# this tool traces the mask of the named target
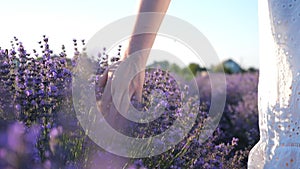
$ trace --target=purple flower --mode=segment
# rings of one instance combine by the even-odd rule
[[[231,143],[233,146],[237,145],[238,144],[238,140],[240,139],[233,137]]]
[[[26,90],[25,93],[27,96],[27,97],[33,94],[33,91],[31,90]]]
[[[55,85],[51,85],[49,88],[50,92],[53,93],[57,92],[57,87]]]
[[[38,90],[37,94],[41,96],[45,95],[44,94],[44,90],[40,89],[41,90]]]
[[[21,105],[20,104],[16,104],[15,107],[17,111],[20,111],[21,109]]]

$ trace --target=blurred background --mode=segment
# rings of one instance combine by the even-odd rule
[[[173,0],[167,14],[183,19],[198,28],[207,38],[215,49],[225,69],[226,75],[226,90],[219,90],[213,96],[211,91],[212,83],[206,71],[219,72],[222,68],[221,63],[217,63],[212,67],[203,67],[190,50],[185,46],[173,39],[159,36],[153,47],[173,54],[186,63],[186,67],[181,67],[164,60],[151,63],[161,65],[186,79],[182,80],[186,86],[191,86],[191,80],[195,78],[199,91],[200,100],[188,99],[188,105],[192,105],[189,113],[198,112],[196,121],[193,128],[183,140],[169,151],[157,156],[140,159],[128,159],[111,154],[105,151],[90,139],[78,121],[74,105],[73,93],[82,95],[82,100],[77,100],[81,105],[77,111],[85,113],[86,117],[91,117],[91,109],[85,109],[84,101],[93,98],[84,91],[95,88],[96,99],[100,99],[103,91],[99,86],[97,80],[112,61],[106,57],[107,51],[95,60],[86,60],[96,66],[94,74],[83,76],[77,76],[79,71],[84,73],[88,69],[78,67],[78,52],[74,48],[82,49],[81,39],[88,40],[103,27],[123,17],[136,14],[140,0],[101,0],[59,0],[12,0],[8,1],[0,0],[0,46],[4,49],[11,49],[11,40],[15,50],[0,50],[0,168],[6,169],[63,168],[69,169],[80,168],[98,169],[115,168],[132,168],[136,169],[155,168],[246,168],[249,151],[259,139],[257,97],[258,71],[259,66],[258,57],[258,30],[257,1],[225,0]],[[146,125],[134,124],[128,128],[136,136],[142,138],[165,132],[182,113],[181,99],[185,99],[187,91],[179,88],[173,76],[166,71],[158,69],[147,71],[143,92],[144,106],[161,104],[164,114],[152,123]],[[198,141],[211,106],[211,97],[216,96],[221,96],[226,93],[226,101],[224,111],[218,127],[210,138],[203,144]],[[167,102],[157,99],[155,93],[166,96]],[[113,57],[118,51],[118,44],[110,50]],[[89,85],[73,83],[77,79],[87,81]],[[66,48],[66,53],[61,51],[63,43]],[[115,130],[122,131],[123,127],[117,126]],[[82,90],[72,90],[73,85]],[[157,146],[162,146],[161,142],[157,142]],[[157,106],[156,111],[160,110],[161,106]],[[98,137],[106,138],[106,134]],[[167,139],[172,140],[173,136]]]
[[[19,0],[13,0],[7,1],[1,0],[1,7],[0,14],[1,18],[0,39],[0,46],[3,48],[10,48],[10,42],[16,35],[28,50],[40,48],[38,42],[44,34],[48,36],[50,40],[51,48],[57,53],[61,51],[62,43],[66,46],[68,57],[71,57],[73,49],[72,42],[73,38],[89,40],[95,33],[105,26],[123,17],[135,14],[138,10],[139,0],[128,0],[124,1],[116,0],[88,0],[84,1],[78,0],[66,0],[62,1],[56,0],[29,0],[25,1]],[[215,49],[221,61],[231,59],[245,69],[250,67],[259,68],[258,49],[258,28],[257,1],[224,0],[186,0],[188,1],[173,0],[168,10],[167,14],[183,19],[198,28],[208,39]],[[156,48],[176,54],[179,58],[184,57],[184,61],[188,64],[192,62],[198,62],[189,50],[177,42],[163,38],[158,37],[154,46]]]

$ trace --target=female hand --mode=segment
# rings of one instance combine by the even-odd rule
[[[149,53],[152,47],[157,33],[161,23],[168,8],[170,0],[141,0],[140,8],[130,42],[128,46],[127,52],[121,60],[122,60],[110,66],[99,79],[99,84],[104,90],[98,106],[102,114],[109,116],[109,119],[116,121],[120,114],[125,115],[129,109],[131,96],[134,96],[136,100],[140,102],[142,99],[142,93],[145,76],[145,68]],[[149,15],[140,15],[145,12]],[[149,14],[150,11],[153,14]]]
[[[142,99],[142,93],[145,76],[145,72],[144,67],[146,67],[133,57],[115,63],[108,67],[99,79],[99,85],[103,92],[100,100],[98,103],[98,107],[101,113],[111,122],[121,127],[124,123],[120,121],[122,119],[121,114],[126,116],[128,112],[130,105],[130,101],[132,97],[140,103]]]

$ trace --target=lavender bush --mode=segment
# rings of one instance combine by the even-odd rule
[[[196,122],[191,130],[184,140],[170,150],[160,155],[143,159],[127,159],[113,156],[100,148],[87,137],[78,122],[72,102],[72,75],[76,75],[76,66],[79,55],[79,42],[74,39],[74,56],[71,60],[67,58],[65,47],[62,45],[62,51],[56,55],[51,49],[47,37],[43,35],[43,39],[39,44],[41,48],[40,52],[36,50],[30,52],[25,49],[23,44],[16,38],[12,41],[11,49],[0,49],[0,93],[2,97],[0,97],[0,168],[109,168],[113,168],[119,162],[126,168],[203,168],[207,169],[214,168],[246,168],[246,163],[249,150],[258,141],[257,108],[257,73],[251,73],[232,75],[227,75],[227,98],[225,110],[219,126],[212,136],[206,142],[201,144],[198,140],[203,124],[207,117],[210,104],[210,85],[208,76],[196,76],[201,98],[200,109],[190,109],[198,114]],[[133,137],[148,137],[164,132],[180,114],[180,100],[185,91],[179,90],[175,80],[169,72],[158,69],[146,70],[146,77],[143,94],[143,103],[136,103],[133,99],[133,104],[142,110],[157,104],[164,105],[163,114],[156,120],[146,125],[130,124],[129,129]],[[101,98],[101,89],[97,88],[97,77],[103,73],[104,68],[119,60],[120,54],[109,58],[104,49],[100,55],[90,61],[98,68],[90,86],[95,88],[97,95],[97,99]],[[166,96],[166,101],[154,98],[159,98],[157,94]],[[198,102],[189,101],[192,106]],[[84,39],[80,42],[85,45]],[[118,161],[111,160],[118,159]]]

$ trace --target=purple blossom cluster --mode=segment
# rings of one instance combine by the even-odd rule
[[[43,40],[37,43],[41,46],[40,53],[36,50],[30,52],[25,49],[23,44],[16,38],[12,41],[11,49],[0,49],[0,147],[0,168],[50,168],[114,168],[117,164],[124,165],[124,168],[202,168],[206,169],[217,168],[246,168],[247,157],[250,149],[258,141],[257,106],[257,73],[250,73],[227,75],[227,97],[225,109],[219,125],[213,135],[202,144],[199,140],[200,135],[210,107],[210,82],[208,76],[199,75],[196,79],[199,88],[200,100],[189,99],[188,104],[192,106],[200,104],[199,108],[192,108],[188,111],[197,112],[197,119],[188,135],[178,144],[165,153],[152,157],[140,159],[129,159],[118,157],[104,151],[89,139],[78,122],[72,101],[72,75],[76,77],[76,71],[84,71],[76,69],[77,60],[80,55],[78,41],[74,38],[74,56],[72,60],[67,58],[65,47],[62,45],[62,51],[57,55],[50,48],[47,37],[43,35]],[[148,124],[129,123],[127,129],[132,137],[149,137],[162,133],[169,128],[177,118],[181,116],[183,110],[181,101],[188,91],[180,89],[174,76],[167,71],[156,69],[150,69],[145,72],[146,76],[143,91],[143,103],[138,103],[133,99],[132,104],[142,111],[164,112],[157,119]],[[97,88],[97,80],[107,67],[120,59],[121,45],[118,54],[112,58],[108,56],[105,49],[97,57],[90,60],[92,64],[96,66],[95,76],[91,79],[91,87],[95,88],[97,100],[101,98],[102,89]],[[85,45],[84,39],[80,42]]]
[[[239,139],[238,143],[234,151],[235,152],[247,152],[244,161],[244,167],[245,169],[249,150],[257,143],[259,139],[258,118],[258,105],[257,94],[258,76],[259,72],[255,71],[246,73],[226,75],[226,82],[227,87],[226,94],[226,103],[222,118],[221,119],[219,124],[219,128],[223,134],[219,135],[218,143],[223,142],[228,142],[234,137]],[[210,99],[210,90],[203,90],[203,88],[206,89],[205,85],[199,85],[200,90],[202,94],[209,97],[205,97],[204,99]],[[205,78],[207,79],[209,77],[201,77],[198,80]],[[209,84],[208,80],[203,82]],[[198,81],[200,84],[204,84],[202,82]]]
[[[12,46],[10,50],[0,50],[2,71],[1,80],[3,90],[7,95],[8,102],[3,102],[2,106],[11,108],[11,109],[3,111],[5,118],[16,119],[22,122],[27,126],[37,123],[42,125],[41,132],[38,143],[40,154],[43,159],[47,158],[47,151],[49,151],[49,145],[43,143],[50,141],[48,135],[52,127],[56,127],[55,118],[56,120],[56,110],[64,95],[64,91],[69,88],[69,85],[71,81],[71,73],[67,66],[65,51],[61,52],[59,56],[54,56],[52,51],[49,46],[47,37],[43,35],[43,41],[38,42],[41,48],[41,57],[36,50],[32,50],[34,56],[30,58],[30,52],[26,51],[23,44],[15,37],[11,44]]]
[[[257,104],[258,102],[257,95],[258,75],[258,71],[253,73],[237,74],[235,75],[227,76],[227,102],[220,125],[221,129],[225,131],[231,131],[225,136],[228,138],[223,138],[227,140],[233,136],[238,137],[240,141],[239,148],[252,147],[257,142],[259,138],[258,119],[258,108]]]
[[[219,125],[220,129],[226,133],[225,135],[219,137],[221,141],[230,141],[234,137],[240,138],[239,139],[238,149],[253,147],[259,138],[258,121],[258,105],[257,94],[258,76],[258,72],[249,72],[245,73],[226,75],[226,84],[227,88],[226,93],[226,103],[224,111]],[[210,103],[211,93],[209,76],[200,76],[197,78],[197,82],[199,89],[201,98],[208,106]]]

